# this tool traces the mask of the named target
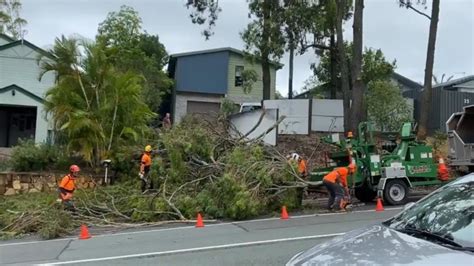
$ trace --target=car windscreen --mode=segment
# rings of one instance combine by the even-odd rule
[[[444,187],[407,210],[401,213],[385,223],[383,223],[393,229],[399,230],[408,228],[415,229],[419,231],[431,233],[453,241],[465,247],[474,247],[474,227],[473,223],[474,213],[474,182],[467,182]]]

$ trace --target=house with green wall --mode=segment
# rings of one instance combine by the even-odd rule
[[[199,51],[175,54],[170,55],[170,59],[168,67],[168,72],[175,82],[173,93],[171,112],[175,122],[179,122],[186,114],[202,114],[211,115],[219,113],[221,101],[226,98],[238,104],[246,102],[260,102],[263,98],[262,68],[260,62],[247,60],[244,52],[236,49],[227,47],[228,48],[222,48]],[[257,78],[250,91],[245,92],[243,88],[242,73],[246,70],[252,70],[257,74]],[[270,98],[275,99],[276,81],[276,71],[282,67],[282,64],[272,62],[270,70],[271,86]]]
[[[46,117],[43,104],[46,91],[55,84],[55,77],[54,73],[46,73],[40,82],[39,78],[40,68],[38,62],[38,57],[43,56],[43,60],[48,60],[53,57],[42,49],[26,40],[17,40],[0,33],[0,147],[11,147],[17,144],[19,139],[32,139],[38,143],[46,141],[52,133],[52,129],[51,124]]]

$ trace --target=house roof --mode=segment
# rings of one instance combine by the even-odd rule
[[[422,89],[423,87],[422,85],[400,74],[393,71],[392,78],[396,80],[407,87],[418,90]]]
[[[49,58],[54,58],[54,56],[48,52],[42,49],[37,46],[26,40],[14,40],[11,38],[3,34],[1,34],[12,40],[10,43],[3,45],[0,46],[0,51],[8,49],[16,46],[23,45],[24,45],[45,56]]]
[[[2,38],[8,41],[8,42],[12,42],[16,41],[16,40],[9,36],[5,34],[1,33],[0,34],[0,38]]]
[[[224,52],[231,52],[242,56],[246,56],[247,54],[243,51],[230,47],[225,47],[221,48],[217,48],[204,50],[197,51],[187,52],[172,54],[171,53],[170,58],[176,58],[189,56],[215,53]],[[278,62],[271,62],[271,63],[279,68],[283,68],[283,64],[282,64]]]
[[[19,86],[15,84],[14,84],[1,88],[0,89],[0,93],[9,92],[7,91],[15,90],[21,92],[27,96],[41,103],[44,103],[44,99],[42,99],[42,98]]]
[[[474,89],[474,82],[473,84],[474,79],[474,75],[471,75],[452,80],[438,84],[434,85],[433,88],[453,89],[454,90],[458,88],[461,88]]]

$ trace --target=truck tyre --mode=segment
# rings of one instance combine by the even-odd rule
[[[365,184],[362,185],[362,186],[355,188],[355,197],[362,202],[372,202],[376,196],[376,191],[374,191],[371,189]]]
[[[408,195],[409,189],[403,180],[389,180],[385,186],[384,191],[384,201],[391,205],[401,205],[405,203],[407,199]]]

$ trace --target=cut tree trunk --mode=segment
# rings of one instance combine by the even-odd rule
[[[270,63],[269,60],[270,51],[269,49],[271,20],[270,22],[271,0],[264,0],[263,7],[263,20],[262,43],[261,56],[262,66],[262,70],[263,92],[263,100],[267,100],[270,99],[271,93]]]
[[[345,131],[348,131],[350,127],[351,116],[350,109],[350,93],[349,89],[350,85],[349,82],[348,69],[348,65],[346,59],[344,45],[342,24],[344,12],[346,1],[342,0],[337,0],[337,9],[336,28],[339,63],[341,70],[341,86],[343,94],[344,119],[344,127]]]
[[[351,77],[352,87],[351,127],[352,132],[357,132],[357,128],[359,124],[362,120],[364,116],[363,114],[364,110],[364,97],[365,93],[364,90],[364,86],[361,75],[362,60],[363,44],[363,16],[364,0],[356,0],[355,4],[353,26],[353,52]]]
[[[426,63],[425,67],[424,86],[424,90],[422,94],[421,106],[420,111],[420,121],[417,136],[419,140],[425,140],[428,132],[428,125],[429,115],[431,111],[432,95],[432,78],[434,62],[435,47],[436,41],[438,22],[439,18],[440,0],[433,0],[432,7],[432,13],[430,22],[430,26],[428,42]]]
[[[289,71],[288,90],[288,98],[291,99],[293,98],[293,72],[294,54],[294,44],[291,44],[290,50],[289,53]]]
[[[338,78],[337,71],[337,65],[338,59],[336,42],[334,29],[332,32],[330,39],[330,72],[331,76],[330,85],[330,98],[332,99],[336,99],[337,97]]]

